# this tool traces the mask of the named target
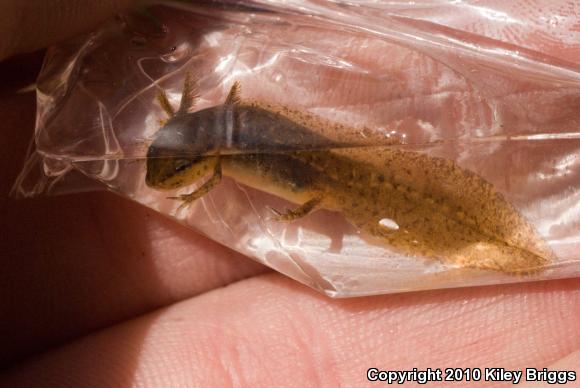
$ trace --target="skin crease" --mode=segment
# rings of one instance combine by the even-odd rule
[[[4,135],[0,179],[0,212],[2,219],[0,246],[2,269],[0,273],[0,339],[0,361],[8,368],[0,378],[0,386],[273,386],[362,386],[369,367],[392,369],[501,366],[506,368],[545,367],[580,370],[580,283],[579,279],[393,295],[333,301],[277,274],[266,274],[262,267],[146,209],[108,193],[96,193],[18,201],[5,196],[19,169],[33,128],[34,95],[14,93],[34,81],[42,56],[29,54],[0,63],[0,116]],[[72,25],[59,25],[55,36],[68,36],[79,31]],[[113,12],[109,3],[103,3],[102,15]],[[33,24],[20,27],[34,32]],[[24,47],[40,47],[44,41]],[[576,380],[565,387],[580,386]]]

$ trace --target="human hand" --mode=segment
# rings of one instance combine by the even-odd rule
[[[3,271],[0,277],[3,345],[0,360],[13,365],[0,381],[8,386],[43,385],[113,386],[136,385],[248,386],[273,384],[307,386],[364,385],[367,368],[407,370],[414,368],[479,367],[580,369],[580,282],[576,279],[515,285],[424,292],[332,301],[182,227],[149,210],[108,193],[94,193],[20,201],[2,198],[0,204],[3,222],[0,230]],[[15,92],[33,81],[39,65],[39,55],[11,59],[0,66],[2,82],[0,111],[5,135],[0,189],[6,194],[18,171],[33,129],[34,95]],[[0,37],[0,53],[13,54],[44,46],[83,29],[117,10],[110,2],[95,2],[95,13],[82,12],[63,19],[61,11],[48,8],[45,15],[29,8],[32,19],[20,21],[17,31],[31,31],[29,42],[10,47]],[[75,22],[56,25],[38,20],[70,20]],[[73,10],[79,1],[63,2]]]

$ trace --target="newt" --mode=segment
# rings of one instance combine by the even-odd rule
[[[275,220],[286,222],[297,220],[319,209],[338,211],[351,223],[374,242],[385,244],[404,254],[436,259],[464,267],[515,273],[530,273],[543,269],[553,258],[553,254],[531,224],[486,180],[452,161],[399,147],[343,148],[349,142],[331,135],[343,129],[340,124],[330,124],[311,116],[261,103],[244,102],[240,97],[240,83],[234,83],[224,103],[190,113],[197,95],[194,80],[187,74],[179,109],[175,112],[163,91],[157,98],[170,118],[156,133],[147,153],[146,185],[157,190],[175,190],[195,184],[208,177],[196,191],[171,198],[182,200],[182,208],[206,194],[219,184],[223,176],[228,176],[243,184],[282,197],[298,206],[283,213],[275,210]]]

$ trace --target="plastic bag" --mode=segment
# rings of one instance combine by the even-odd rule
[[[74,192],[106,188],[167,215],[205,235],[326,294],[339,297],[579,276],[580,272],[580,173],[578,124],[580,117],[580,69],[561,53],[548,51],[539,39],[503,41],[503,34],[554,34],[550,19],[531,26],[518,18],[516,6],[501,3],[422,1],[406,6],[378,2],[258,1],[243,3],[208,3],[202,6],[185,1],[155,6],[116,18],[96,32],[48,51],[37,85],[38,105],[36,134],[28,162],[13,190],[20,196]],[[575,21],[551,1],[560,25]]]

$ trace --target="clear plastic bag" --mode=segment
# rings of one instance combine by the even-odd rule
[[[580,132],[580,67],[570,61],[579,47],[573,31],[574,11],[549,1],[541,14],[556,16],[531,23],[519,18],[516,3],[421,1],[405,6],[384,2],[260,1],[243,3],[168,2],[119,17],[90,35],[49,50],[37,84],[38,106],[36,134],[28,162],[13,190],[19,196],[85,191],[105,188],[148,206],[315,289],[337,297],[579,276],[580,272]],[[202,187],[199,198],[187,204],[180,197]],[[567,51],[545,44],[557,40]]]

